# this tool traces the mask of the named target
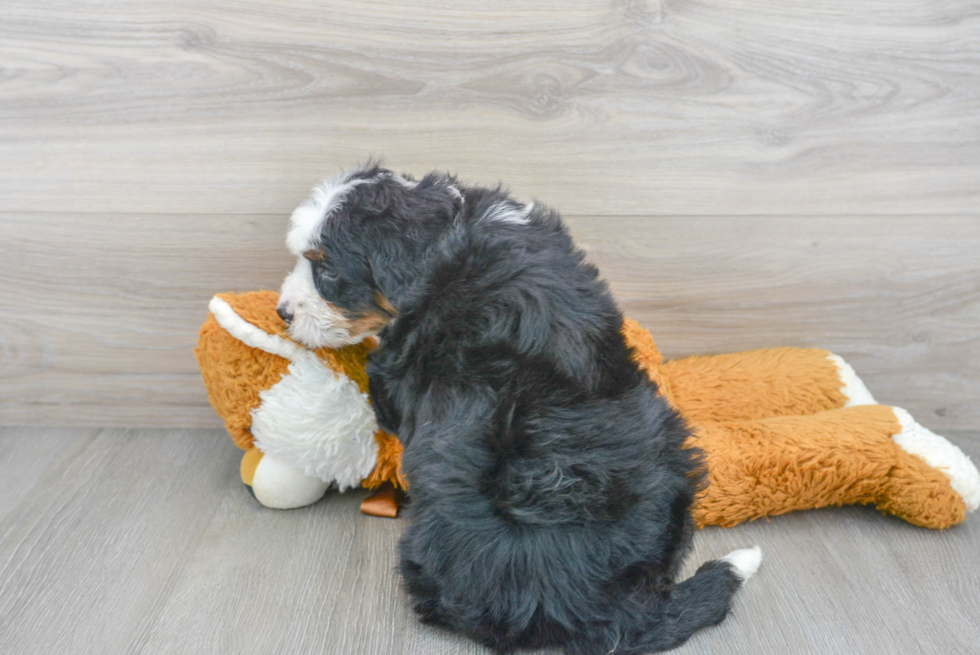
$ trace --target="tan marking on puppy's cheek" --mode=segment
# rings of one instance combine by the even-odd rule
[[[379,292],[374,293],[374,299],[376,304],[383,312],[392,317],[397,316],[397,311],[395,308],[385,296]]]
[[[369,312],[359,316],[354,319],[349,321],[349,330],[352,335],[362,334],[366,332],[370,332],[374,333],[378,332],[383,328],[391,321],[391,317],[384,314],[373,312]]]
[[[326,301],[323,302],[331,311],[334,315],[335,321],[334,325],[350,332],[351,330],[352,320],[348,313],[341,308]]]

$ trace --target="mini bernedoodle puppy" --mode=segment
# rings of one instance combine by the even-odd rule
[[[299,262],[283,284],[279,310],[293,337],[311,347],[338,347],[377,334],[381,343],[369,361],[370,391],[380,426],[398,436],[405,446],[403,469],[409,483],[408,523],[400,542],[400,570],[421,620],[465,634],[499,651],[558,646],[575,655],[637,654],[677,647],[697,629],[721,622],[730,608],[733,594],[760,566],[759,548],[742,550],[703,565],[692,578],[675,584],[675,576],[692,539],[691,503],[703,479],[697,451],[682,446],[690,431],[632,359],[621,335],[622,316],[605,283],[574,244],[556,211],[516,201],[500,189],[461,186],[453,176],[433,173],[417,181],[371,164],[324,183],[293,213],[287,243]]]

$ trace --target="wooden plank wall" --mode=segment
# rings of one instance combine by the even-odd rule
[[[377,154],[409,173],[446,168],[473,182],[506,182],[520,197],[537,199],[563,210],[579,240],[600,265],[628,314],[649,326],[668,356],[780,345],[821,345],[849,358],[881,401],[905,406],[936,430],[980,427],[980,16],[971,0],[831,0],[819,3],[764,0],[523,2],[174,1],[6,0],[0,14],[0,424],[216,427],[190,352],[209,297],[217,290],[275,288],[290,265],[281,243],[287,215],[319,177]]]

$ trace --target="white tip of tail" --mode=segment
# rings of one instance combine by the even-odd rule
[[[762,561],[762,552],[760,546],[755,546],[751,548],[743,549],[733,551],[720,560],[730,564],[743,582],[752,577],[758,570]]]

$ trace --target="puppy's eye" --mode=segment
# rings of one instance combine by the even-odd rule
[[[313,269],[314,275],[320,279],[331,281],[336,281],[339,277],[339,271],[329,262],[319,261],[321,262],[313,262]]]

